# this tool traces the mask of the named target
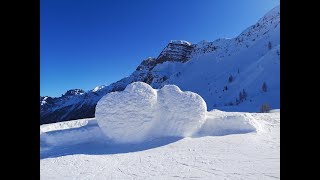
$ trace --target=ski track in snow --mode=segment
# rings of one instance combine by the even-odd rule
[[[194,137],[181,138],[177,137],[165,137],[156,139],[138,144],[113,144],[108,141],[101,131],[97,124],[95,119],[87,119],[65,122],[65,126],[60,123],[40,126],[42,143],[40,149],[41,155],[40,166],[41,179],[280,179],[280,111],[275,111],[272,113],[234,113],[215,110],[208,113],[208,118],[219,119],[222,117],[247,117],[253,125],[255,123],[256,131],[246,133],[238,134],[238,131],[233,134],[213,136],[200,134]],[[78,125],[83,123],[83,127]]]

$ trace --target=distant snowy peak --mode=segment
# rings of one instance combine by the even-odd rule
[[[53,98],[52,98],[48,96],[40,96],[40,105],[43,106],[47,104],[53,104]]]
[[[259,21],[260,22],[265,20],[269,20],[276,19],[280,18],[280,5],[277,6],[272,9],[262,17]]]
[[[81,95],[85,93],[85,91],[81,89],[70,89],[72,90],[68,90],[63,96],[68,96]]]
[[[48,96],[42,97],[41,95],[40,98],[40,105],[44,105],[48,102],[45,101],[48,99]]]
[[[93,89],[92,92],[96,92],[106,87],[107,86],[102,85],[100,86],[98,86]]]
[[[280,23],[280,6],[277,6],[268,12],[266,15],[259,19],[259,21],[255,24],[249,27],[240,34],[240,35],[235,39],[239,41],[240,38],[247,37],[247,39],[253,40],[251,39],[254,37],[259,38],[263,37],[271,30],[276,28]]]
[[[170,43],[173,44],[181,44],[189,46],[193,45],[189,42],[184,40],[171,40]]]

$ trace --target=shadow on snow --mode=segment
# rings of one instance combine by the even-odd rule
[[[45,138],[41,138],[40,134],[40,159],[52,158],[57,157],[69,155],[79,154],[96,155],[117,154],[135,152],[142,151],[159,147],[167,145],[173,143],[182,139],[181,137],[168,137],[153,139],[154,140],[133,144],[116,144],[105,138],[101,132],[98,126],[94,127],[94,126],[89,127],[83,126],[84,127],[56,131],[46,132],[46,139],[48,139],[51,144],[46,142]],[[86,134],[83,132],[91,132],[91,133]],[[80,133],[84,134],[79,137]],[[91,135],[92,137],[86,138]]]

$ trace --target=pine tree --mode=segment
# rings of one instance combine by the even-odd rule
[[[267,92],[267,84],[264,82],[262,86],[262,90],[263,92]]]
[[[271,108],[269,104],[267,103],[265,103],[261,105],[260,110],[261,113],[266,113],[270,112]]]
[[[234,76],[230,75],[228,80],[230,84],[232,82],[234,78],[232,77]]]
[[[272,46],[271,42],[269,41],[268,45],[268,49],[271,50]]]
[[[243,95],[243,99],[245,99],[246,101],[247,96],[247,92],[243,89],[242,93]]]
[[[240,90],[239,97],[239,101],[242,102],[243,100],[243,94]]]
[[[236,98],[236,105],[238,105],[240,103],[238,98]]]

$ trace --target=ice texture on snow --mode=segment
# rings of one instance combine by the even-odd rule
[[[206,119],[206,111],[207,109],[205,101],[198,95],[192,92],[182,92],[176,85],[165,85],[162,89],[158,90],[153,89],[150,85],[142,82],[134,82],[136,83],[129,84],[123,92],[115,92],[105,95],[98,103],[96,107],[96,112],[95,116],[100,127],[106,136],[115,142],[120,143],[132,143],[139,142],[156,137],[169,136],[178,136],[183,137],[190,136],[200,128]]]

